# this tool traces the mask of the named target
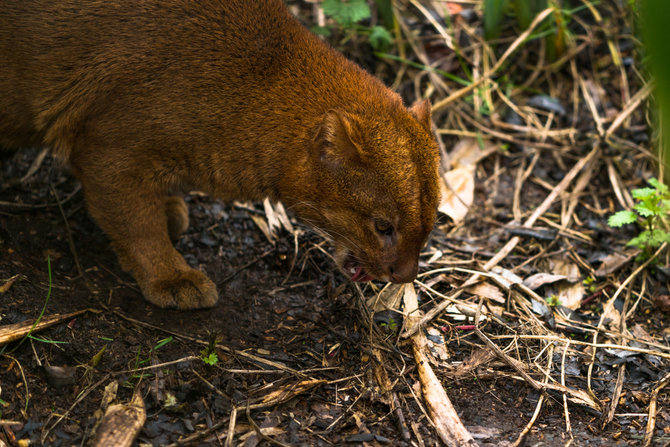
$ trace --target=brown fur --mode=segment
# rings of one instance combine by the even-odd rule
[[[416,275],[419,251],[433,225],[438,197],[436,145],[430,130],[430,107],[426,100],[407,110],[396,94],[307,31],[289,13],[281,0],[62,0],[2,0],[0,10],[0,146],[11,149],[33,145],[47,145],[73,168],[83,187],[89,211],[109,237],[123,267],[134,276],[148,300],[161,307],[195,308],[211,306],[219,299],[215,286],[204,274],[189,267],[169,241],[189,225],[185,202],[168,194],[196,187],[222,199],[258,200],[267,197],[285,202],[298,216],[333,239],[339,263],[350,274],[359,267],[370,276],[396,282],[410,282]]]

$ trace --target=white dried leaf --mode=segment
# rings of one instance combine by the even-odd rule
[[[577,265],[564,259],[553,259],[552,261],[554,274],[564,276],[568,280],[560,282],[556,285],[557,291],[556,295],[562,306],[575,310],[579,308],[584,297],[585,291],[584,284],[580,281],[581,277],[579,269]]]
[[[550,284],[561,280],[565,280],[568,278],[564,275],[553,274],[547,273],[539,273],[532,275],[523,280],[523,284],[530,289],[534,290],[546,284]]]
[[[447,215],[455,222],[460,222],[466,215],[474,199],[474,191],[475,187],[474,176],[475,171],[474,167],[459,167],[448,172],[443,175],[440,182],[441,196],[441,201],[438,208],[439,212]]]
[[[523,280],[517,275],[511,271],[500,267],[496,265],[489,273],[494,281],[500,286],[506,289],[510,289],[512,285],[517,284],[523,284]]]
[[[461,221],[467,213],[474,200],[475,178],[475,172],[478,161],[497,150],[498,146],[488,142],[484,143],[484,150],[481,149],[479,140],[467,138],[459,141],[450,153],[450,170],[444,174],[440,180],[441,200],[438,210],[442,213],[447,215],[455,222]]]
[[[602,261],[600,267],[596,270],[595,275],[598,277],[604,277],[608,275],[613,273],[633,259],[634,255],[623,255],[618,253],[614,253],[605,257]]]
[[[471,294],[486,298],[498,303],[503,304],[506,302],[505,297],[502,292],[499,288],[491,284],[487,283],[480,283],[475,285],[468,288],[467,291]]]

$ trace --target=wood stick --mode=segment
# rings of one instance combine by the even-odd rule
[[[654,428],[655,430],[656,416],[657,400],[659,392],[666,386],[670,383],[670,373],[667,373],[659,382],[657,386],[653,390],[650,399],[648,414],[648,418],[647,425],[645,430],[645,434],[644,441],[642,447],[649,447],[653,438]]]
[[[98,429],[96,438],[92,445],[95,447],[129,447],[141,430],[146,420],[146,412],[143,400],[139,389],[136,389],[130,402],[126,404],[116,404],[109,406]]]
[[[66,314],[55,314],[43,317],[36,326],[35,323],[36,319],[26,320],[22,322],[8,325],[0,326],[0,346],[10,342],[18,340],[30,334],[44,329],[87,312],[89,309],[82,310]]]
[[[428,358],[424,353],[427,349],[427,341],[423,333],[419,331],[412,338],[414,355],[422,387],[424,398],[429,414],[442,441],[449,446],[470,447],[476,447],[477,445],[472,436],[464,426],[443,387],[430,365]],[[410,325],[413,325],[414,321],[420,319],[416,292],[412,283],[405,285],[404,298],[406,318],[410,320]]]

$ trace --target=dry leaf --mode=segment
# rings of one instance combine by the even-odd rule
[[[294,230],[292,225],[281,202],[277,202],[273,205],[267,197],[263,202],[264,209],[268,223],[269,229],[273,236],[276,236],[276,232],[283,228],[292,233]]]
[[[431,265],[442,257],[444,253],[440,250],[436,250],[426,262],[426,264]]]
[[[640,324],[636,323],[631,330],[631,334],[638,340],[654,343],[652,342],[655,342],[654,338],[650,336]]]
[[[446,6],[450,15],[456,15],[461,13],[463,9],[463,6],[458,3],[452,2],[448,2],[447,1]]]
[[[452,320],[458,322],[467,321],[471,321],[476,318],[477,312],[477,307],[464,304],[454,304],[447,307],[444,310],[445,315],[449,317]],[[484,307],[480,313],[479,323],[483,323],[487,321],[486,313],[487,313]]]
[[[517,284],[524,284],[521,278],[510,270],[504,269],[498,266],[492,268],[489,274],[492,280],[496,282],[499,286],[507,290],[511,289],[512,285]]]
[[[450,160],[452,169],[443,175],[440,183],[441,193],[441,202],[437,210],[447,215],[455,222],[462,221],[474,199],[474,193],[475,183],[474,178],[477,162],[498,148],[490,143],[486,145],[484,151],[480,148],[478,140],[472,139],[464,139],[458,142],[450,154]]]
[[[613,273],[634,258],[634,254],[628,255],[623,255],[618,253],[614,253],[605,257],[602,261],[600,267],[596,270],[595,275],[598,277],[603,277]]]
[[[506,302],[505,297],[499,288],[491,284],[487,283],[479,283],[466,289],[471,294],[486,298],[498,303],[503,304]]]
[[[268,198],[265,198],[263,202],[264,209],[267,221],[267,226],[269,231],[273,238],[276,236],[278,230],[280,230],[282,225],[281,224],[278,216]]]
[[[443,334],[437,329],[433,327],[428,327],[426,330],[427,340],[426,347],[427,345],[429,356],[428,354],[429,359],[434,365],[447,367],[450,365],[446,362],[451,357],[447,349]]]
[[[8,291],[14,283],[19,277],[21,275],[17,274],[7,279],[4,284],[0,285],[0,293],[4,293]]]
[[[585,292],[583,284],[579,283],[570,284],[566,282],[561,282],[558,286],[558,291],[557,296],[562,306],[566,307],[572,310],[575,310],[579,308],[584,297],[584,292]]]
[[[614,300],[609,299],[605,304],[603,308],[603,312],[602,319],[606,322],[608,327],[612,330],[618,330],[620,327],[621,319],[621,315],[619,311],[615,308],[614,304]]]
[[[396,284],[388,283],[378,294],[370,297],[366,302],[367,306],[375,312],[379,312],[390,309],[393,310],[400,308],[400,304],[404,291],[404,284]]]
[[[528,277],[524,279],[523,284],[530,289],[534,290],[538,288],[543,285],[553,283],[561,280],[565,280],[568,278],[564,275],[553,274],[547,273],[538,273]]]
[[[664,294],[666,295],[657,295],[653,296],[653,302],[654,308],[655,308],[663,312],[670,312],[670,295]]]
[[[249,214],[251,218],[258,227],[263,233],[269,242],[274,244],[275,238],[273,233],[270,228],[266,219],[261,216],[253,214]]]
[[[464,7],[458,3],[454,2],[432,1],[429,4],[434,10],[435,13],[439,14],[440,17],[447,17],[456,15],[461,13]]]
[[[559,282],[556,286],[557,290],[556,294],[562,306],[575,310],[579,308],[583,299],[585,291],[583,283],[580,280],[580,272],[577,265],[564,259],[552,259],[553,268],[552,269],[555,275],[563,276],[568,280]]]
[[[474,168],[465,167],[461,167],[452,170],[444,174],[440,184],[441,192],[441,202],[438,208],[439,211],[449,216],[455,222],[461,221],[466,215],[468,210],[474,199],[474,189],[475,185],[474,180]]]

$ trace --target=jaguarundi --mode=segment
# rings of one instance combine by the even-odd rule
[[[223,200],[280,200],[301,219],[332,238],[339,267],[354,281],[377,279],[399,283],[412,281],[417,273],[419,252],[434,224],[438,199],[438,148],[431,132],[430,105],[426,99],[406,108],[398,95],[308,31],[291,15],[282,0],[1,0],[0,5],[0,146],[11,150],[31,146],[49,146],[56,157],[69,164],[82,185],[89,212],[107,234],[123,268],[135,278],[147,300],[160,307],[190,309],[214,306],[219,297],[215,285],[205,274],[188,266],[170,242],[188,227],[187,204],[174,193],[195,188]]]

